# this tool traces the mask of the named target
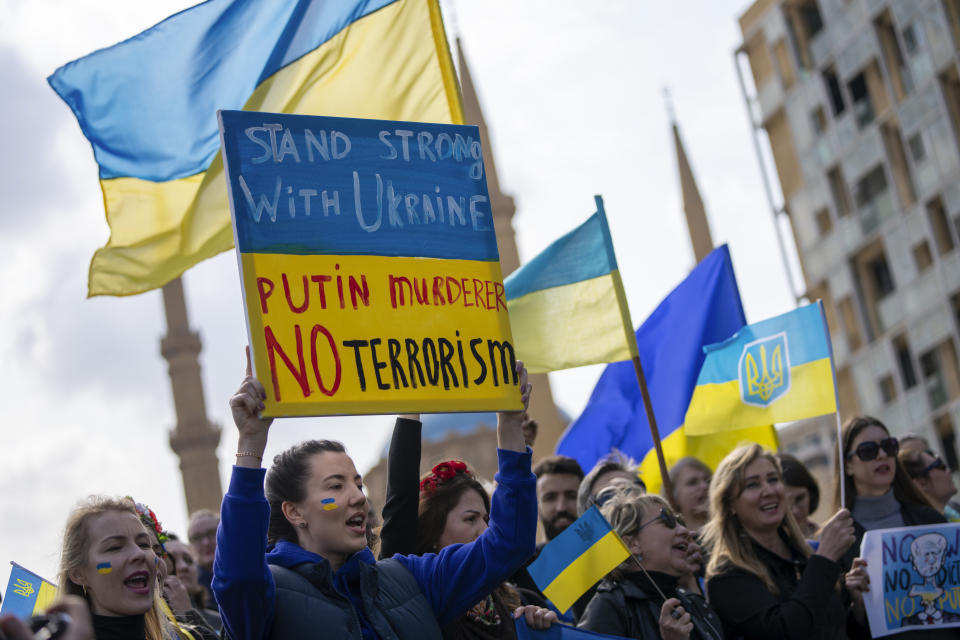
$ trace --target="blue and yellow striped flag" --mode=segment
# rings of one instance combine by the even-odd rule
[[[637,355],[637,347],[601,198],[596,196],[597,212],[581,225],[554,242],[532,260],[505,279],[505,292],[515,350],[530,372],[540,373],[593,364],[628,360]]]
[[[580,596],[631,555],[625,544],[602,515],[597,507],[593,506],[544,547],[538,556],[527,568],[529,574],[545,596],[564,614]]]
[[[830,340],[820,301],[779,316],[746,326],[724,342],[704,346],[705,357],[685,420],[687,434],[698,435],[802,419],[831,413],[837,410]]]
[[[43,612],[52,604],[57,594],[57,586],[16,563],[11,562],[12,567],[7,587],[0,608],[0,614],[12,614],[20,618],[26,618]]]
[[[106,246],[96,252],[90,264],[88,295],[130,295],[159,287],[202,260],[232,248],[233,240],[216,115],[218,109],[308,114],[458,124],[463,122],[459,93],[437,0],[303,0],[291,3],[273,0],[210,0],[172,16],[132,38],[62,66],[47,81],[73,111],[95,154],[111,234]]]

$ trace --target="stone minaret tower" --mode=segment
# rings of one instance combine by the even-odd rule
[[[198,358],[201,348],[200,335],[190,330],[181,278],[176,278],[162,288],[168,334],[161,340],[161,352],[169,365],[169,373],[177,419],[176,427],[170,432],[170,446],[179,457],[188,514],[204,507],[219,512],[222,493],[216,450],[220,437],[220,428],[208,421]]]
[[[681,188],[684,211],[696,262],[700,262],[714,249],[714,245],[706,215],[704,204],[701,197],[680,136],[677,121],[669,99],[669,94],[666,94],[668,112],[670,119],[677,158],[679,179]]]
[[[479,127],[491,207],[504,277],[518,268],[520,263],[512,222],[516,208],[513,198],[501,192],[488,131],[459,37],[456,42],[465,123],[475,125]],[[535,459],[552,455],[558,440],[566,426],[554,403],[547,374],[541,374],[530,377],[534,388],[534,397],[531,403],[531,416],[538,424],[538,435],[534,455]]]

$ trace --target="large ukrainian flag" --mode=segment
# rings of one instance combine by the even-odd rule
[[[596,195],[597,212],[581,225],[556,241],[504,281],[507,306],[517,356],[533,374],[593,364],[630,360],[638,351],[601,197]]]
[[[594,505],[543,548],[538,556],[526,569],[541,591],[562,613],[567,611],[580,596],[631,555],[625,544]]]
[[[88,295],[131,295],[161,286],[198,262],[232,248],[233,242],[215,111],[229,109],[461,124],[464,117],[437,0],[210,0],[175,15],[128,40],[64,65],[47,79],[73,111],[95,154],[111,234],[106,246],[96,251],[90,266]]]
[[[0,609],[0,614],[12,614],[20,618],[26,618],[41,613],[54,603],[57,593],[57,586],[16,563],[11,562],[12,567],[7,586]]]
[[[702,435],[729,430],[795,420],[836,412],[835,385],[830,342],[820,301],[773,318],[746,326],[724,342],[704,346],[706,355],[686,416],[685,425],[688,435]]]

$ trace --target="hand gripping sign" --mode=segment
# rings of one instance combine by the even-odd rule
[[[255,372],[267,390],[265,416],[441,412],[520,409],[514,353],[477,127],[233,111],[218,113],[238,259]]]
[[[960,524],[944,524],[868,531],[864,537],[860,553],[866,562],[871,587],[864,597],[871,633],[874,638],[906,631],[939,628],[960,627]]]

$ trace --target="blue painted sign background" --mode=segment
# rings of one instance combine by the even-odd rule
[[[960,524],[946,524],[933,526],[907,527],[869,531],[864,537],[860,554],[866,561],[872,589],[864,596],[872,636],[877,637],[908,631],[936,628],[960,627]]]
[[[236,228],[239,251],[263,253],[404,256],[499,261],[482,160],[479,130],[474,126],[450,125],[221,110],[222,128],[233,138],[224,145],[232,200],[237,204]]]

